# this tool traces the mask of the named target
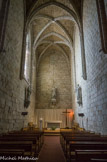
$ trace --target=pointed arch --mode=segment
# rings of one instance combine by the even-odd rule
[[[40,42],[46,38],[50,36],[54,35],[58,37],[67,43],[70,48],[71,43],[70,45],[70,43],[67,39],[58,33],[54,32],[50,32],[52,33],[48,33],[38,40],[39,41],[35,44],[34,48],[35,46],[35,50],[36,49]]]
[[[70,63],[66,53],[59,45],[52,43],[48,45],[41,53],[39,57],[38,64],[37,63],[37,68],[38,68],[40,61],[44,54],[48,49],[49,48],[53,45],[57,46],[62,52],[62,53],[65,58],[67,62],[67,64],[69,68],[70,71]]]
[[[31,22],[31,24],[33,20],[34,22],[34,20],[39,18],[40,17],[47,18],[51,21],[45,25],[39,33],[36,38],[34,42],[35,45],[35,43],[39,38],[42,33],[53,23],[54,23],[60,27],[66,35],[68,37],[69,41],[73,42],[73,41],[70,37],[68,33],[61,23],[57,22],[59,20],[63,19],[67,19],[67,16],[63,17],[65,16],[63,16],[56,18],[53,20],[53,18],[46,15],[38,15],[40,16],[36,15],[38,16],[34,18]],[[71,17],[68,17],[68,20],[71,20],[73,20],[69,18]]]
[[[67,12],[71,15],[71,18],[72,16],[74,20],[79,29],[80,36],[81,50],[82,66],[82,71],[83,75],[82,75],[84,80],[87,80],[86,65],[85,53],[84,44],[84,39],[83,35],[82,24],[80,18],[76,13],[66,6],[59,2],[52,1],[50,2],[46,2],[46,3],[41,5],[33,10],[31,8],[31,12],[29,12],[28,18],[26,24],[26,29],[29,24],[31,20],[37,12],[38,12],[42,9],[48,6],[54,5],[61,8]]]

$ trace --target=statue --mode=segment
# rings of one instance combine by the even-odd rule
[[[56,90],[58,90],[54,87],[53,89],[52,87],[52,96],[51,101],[54,106],[56,103]]]
[[[29,85],[25,90],[25,100],[24,107],[28,108],[29,104],[30,106],[30,101],[31,89]]]
[[[82,90],[80,86],[79,85],[78,83],[77,88],[77,103],[80,105],[78,106],[82,105]]]
[[[56,87],[52,88],[52,98],[56,98],[56,88],[54,88]]]

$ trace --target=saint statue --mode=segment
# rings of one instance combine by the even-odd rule
[[[30,105],[30,101],[31,89],[29,85],[25,90],[25,101],[24,105],[26,108]]]
[[[58,90],[54,87],[53,89],[52,87],[52,95],[51,100],[52,104],[56,104],[56,90]]]
[[[56,88],[54,88],[56,87],[52,88],[52,98],[56,98]]]
[[[77,88],[77,103],[80,105],[82,105],[82,90],[80,86],[79,85],[78,83]]]
[[[27,89],[27,100],[30,101],[31,90],[29,86]]]

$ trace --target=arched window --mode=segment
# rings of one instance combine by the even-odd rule
[[[24,69],[24,76],[25,80],[29,83],[31,82],[31,34],[30,30],[29,30],[26,36],[26,43],[25,52],[25,56]]]
[[[0,3],[0,52],[3,52],[4,51],[3,47],[4,43],[5,32],[7,20],[9,7],[10,1],[11,0],[1,0]]]
[[[103,52],[107,54],[107,18],[105,6],[104,0],[96,0],[97,6],[98,16],[99,20],[100,32],[101,38],[102,48]]]

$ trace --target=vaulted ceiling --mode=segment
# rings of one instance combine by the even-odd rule
[[[31,25],[33,36],[33,47],[35,50],[37,61],[40,61],[40,59],[44,53],[48,50],[52,50],[53,49],[62,51],[62,53],[64,53],[68,59],[69,60],[73,45],[74,32],[75,24],[79,24],[79,20],[81,19],[81,0],[35,0],[26,0],[26,11],[27,23]]]
[[[76,11],[77,9],[78,14],[81,15],[81,11],[82,7],[81,9],[83,1],[84,0],[69,0],[69,4],[70,2],[74,7]],[[26,6],[26,12],[27,16],[30,10],[37,1],[41,1],[39,0],[25,0]],[[53,0],[51,0],[51,1],[52,1]]]

